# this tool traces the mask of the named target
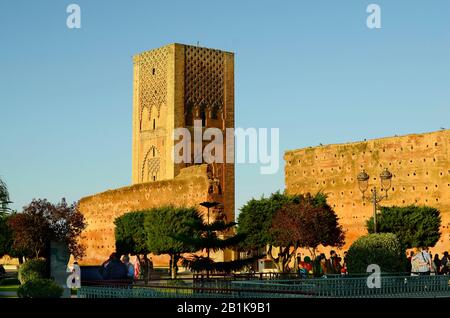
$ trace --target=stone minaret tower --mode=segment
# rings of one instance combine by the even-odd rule
[[[172,133],[175,128],[185,127],[192,131],[194,120],[201,120],[203,128],[215,127],[222,130],[225,138],[225,128],[234,128],[234,53],[180,44],[171,44],[166,46],[139,54],[134,57],[133,102],[132,184],[170,180],[177,176],[181,169],[192,164],[174,164],[172,154],[174,142]],[[215,163],[208,166],[211,182],[210,192],[211,199],[223,202],[228,216],[234,218],[234,164],[219,164]]]

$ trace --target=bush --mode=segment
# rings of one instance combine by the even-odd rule
[[[18,277],[20,281],[21,284],[25,284],[28,281],[40,278],[45,278],[46,268],[46,261],[42,259],[30,259],[20,266],[18,273]]]
[[[20,285],[20,281],[16,278],[5,278],[1,280],[0,281],[0,286],[7,286]]]
[[[63,288],[58,285],[52,280],[48,279],[43,279],[39,278],[37,279],[29,280],[24,284],[19,287],[17,294],[19,298],[60,298],[63,293]]]
[[[189,285],[186,282],[181,279],[172,279],[167,281],[167,286],[178,287],[183,287]]]
[[[348,251],[347,258],[347,268],[349,273],[366,273],[368,265],[373,264],[380,266],[381,272],[405,272],[406,257],[405,252],[401,246],[400,242],[394,233],[382,233],[380,234],[371,234],[361,237],[352,244]]]
[[[377,217],[377,227],[378,233],[394,233],[405,248],[420,247],[432,247],[438,242],[441,236],[440,230],[441,224],[441,218],[440,211],[435,208],[427,206],[417,206],[411,205],[399,207],[398,206],[386,207],[381,207],[381,212]],[[373,233],[373,216],[368,220],[366,225],[369,233]]]

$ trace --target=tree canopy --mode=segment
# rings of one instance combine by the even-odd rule
[[[236,234],[234,230],[236,225],[236,222],[226,222],[220,218],[210,223],[203,221],[192,224],[195,236],[179,236],[178,239],[185,244],[191,246],[193,250],[198,251],[206,252],[206,256],[200,255],[190,255],[190,257],[185,257],[182,264],[195,272],[207,271],[208,276],[210,272],[224,272],[228,273],[232,271],[241,269],[249,263],[257,259],[255,258],[240,260],[220,262],[215,262],[210,256],[210,250],[215,252],[229,248],[238,246],[245,238],[244,234]]]
[[[341,246],[344,241],[344,234],[342,228],[338,223],[337,216],[326,200],[326,195],[320,192],[313,196],[309,194],[291,196],[277,192],[273,194],[268,198],[263,198],[259,200],[251,199],[241,210],[238,221],[238,232],[247,235],[242,247],[252,249],[268,247],[268,257],[273,261],[280,272],[288,270],[288,265],[298,247],[306,247],[311,249],[313,254],[318,245],[330,246]]]
[[[13,249],[22,251],[28,256],[37,258],[40,257],[48,257],[47,252],[51,241],[62,241],[66,243],[69,251],[76,258],[81,258],[84,254],[84,247],[77,241],[82,231],[86,226],[83,215],[79,212],[76,204],[68,205],[64,199],[59,203],[55,205],[44,199],[34,199],[29,205],[25,207],[23,212],[12,215],[8,221],[8,225],[13,233]]]
[[[237,232],[245,235],[245,239],[241,244],[244,249],[253,249],[264,248],[268,245],[274,245],[276,241],[273,234],[270,230],[272,226],[272,220],[275,212],[285,205],[289,203],[299,202],[299,196],[292,196],[276,192],[267,198],[263,197],[259,199],[252,199],[245,204],[239,211]]]
[[[9,226],[8,227],[8,222],[9,216],[4,215],[0,215],[0,258],[4,256],[5,255],[10,255],[10,257],[12,253],[13,239],[13,234]]]
[[[0,178],[0,215],[4,214],[10,210],[9,208],[9,204],[11,203],[8,190],[6,185]]]
[[[180,258],[181,254],[195,251],[193,247],[182,242],[176,237],[184,236],[191,237],[196,236],[195,229],[192,225],[201,222],[201,217],[195,208],[187,208],[181,207],[167,206],[152,209],[146,212],[144,225],[146,236],[147,247],[149,251],[157,255],[164,254],[170,255],[170,265],[172,277],[175,278],[177,271],[177,263]]]
[[[120,254],[143,255],[150,253],[150,252],[147,246],[147,236],[144,227],[145,213],[141,211],[127,213],[115,219],[114,223],[115,225],[115,229],[116,251]]]
[[[320,245],[325,246],[342,246],[344,243],[344,233],[342,227],[338,222],[338,218],[334,210],[327,204],[325,195],[319,192],[314,197],[309,194],[300,197],[299,203],[289,203],[278,210],[275,214],[272,223],[271,231],[279,246],[308,248],[312,250],[314,256],[316,248]]]
[[[432,247],[437,243],[441,235],[440,231],[441,221],[440,211],[436,208],[425,206],[419,206],[411,205],[402,207],[395,206],[389,207],[381,207],[381,213],[377,213],[377,232],[382,233],[394,233],[398,238],[404,248],[421,247]],[[371,217],[366,224],[369,233],[373,233],[373,217]]]

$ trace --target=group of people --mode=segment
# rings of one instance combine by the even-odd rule
[[[130,257],[127,255],[123,255],[121,259],[117,253],[112,253],[108,259],[102,264],[101,269],[101,274],[104,279],[113,280],[121,280],[128,279],[132,281],[137,279],[141,279],[144,271],[141,271],[141,263],[137,256],[134,263],[130,261]],[[147,265],[151,270],[153,266],[151,258],[150,258]]]
[[[438,254],[433,255],[426,247],[422,249],[416,249],[410,252],[408,259],[408,264],[409,270],[413,276],[426,275],[448,275],[450,272],[450,266],[449,255],[447,251],[443,253],[442,259]]]
[[[324,253],[319,254],[313,261],[309,256],[305,256],[303,260],[298,255],[298,269],[299,275],[304,277],[309,276],[318,276],[342,274],[343,275],[347,274],[347,269],[346,260],[347,252],[344,252],[343,258],[333,250],[331,250],[329,258],[328,259]]]
[[[342,257],[332,250],[328,259],[324,253],[319,254],[313,261],[309,256],[305,256],[303,261],[299,255],[297,259],[299,275],[303,277],[312,276],[319,276],[334,275],[338,274],[345,275],[347,274],[347,252],[344,252]],[[433,255],[426,247],[421,249],[416,249],[410,252],[408,258],[408,270],[413,276],[424,275],[446,275],[450,274],[450,263],[449,254],[447,251],[443,253],[441,259],[438,254]]]

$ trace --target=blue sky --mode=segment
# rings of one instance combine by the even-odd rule
[[[173,42],[201,45],[235,52],[236,125],[240,127],[280,127],[280,171],[274,175],[260,175],[258,165],[238,165],[236,172],[236,200],[238,208],[249,199],[284,188],[284,165],[282,159],[284,150],[331,143],[338,143],[408,133],[433,131],[443,127],[450,128],[450,1],[378,1],[319,1],[149,1],[51,0],[44,1],[0,0],[0,177],[8,184],[14,208],[19,210],[33,198],[46,198],[57,202],[62,196],[73,202],[86,195],[131,184],[132,55]],[[82,29],[71,30],[66,27],[66,8],[71,2],[81,6]],[[368,29],[366,25],[366,8],[371,2],[381,6],[382,29]]]

